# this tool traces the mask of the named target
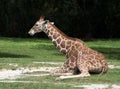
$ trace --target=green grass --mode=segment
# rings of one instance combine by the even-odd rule
[[[73,89],[73,87],[72,87],[69,85],[62,84],[61,86],[61,84],[57,85],[59,84],[45,83],[11,83],[13,84],[9,83],[0,83],[0,89]],[[74,89],[84,89],[82,88],[76,88],[74,87]]]
[[[18,39],[12,38],[0,38],[0,61],[1,65],[0,63],[0,68],[9,68],[9,66],[4,64],[9,63],[17,63],[21,66],[34,66],[32,63],[31,65],[32,62],[37,61],[64,61],[65,59],[65,57],[61,54],[59,52],[53,45],[49,40],[44,39],[38,40],[40,39],[22,39],[16,38]],[[36,64],[34,65],[36,66]],[[37,66],[39,66],[38,64]]]
[[[15,69],[21,67],[30,67],[49,66],[56,66],[47,64],[46,65],[40,64],[33,64],[33,62],[46,62],[50,61],[57,62],[63,62],[65,61],[65,57],[56,49],[50,40],[46,39],[40,39],[28,38],[24,39],[20,38],[0,38],[0,69],[5,69],[3,68],[10,69]],[[73,89],[72,85],[97,83],[110,84],[120,84],[120,69],[109,69],[108,73],[104,75],[92,75],[91,77],[83,78],[69,79],[61,81],[55,81],[55,78],[57,78],[53,76],[39,77],[31,77],[16,79],[19,81],[29,81],[38,82],[36,83],[0,83],[0,89],[58,89]],[[88,46],[98,51],[103,53],[106,57],[109,63],[112,64],[119,66],[120,64],[120,39],[111,39],[109,40],[95,40],[91,42],[85,42]],[[8,64],[13,63],[18,64],[18,66],[12,66]],[[81,89],[79,88],[74,88],[75,89]]]

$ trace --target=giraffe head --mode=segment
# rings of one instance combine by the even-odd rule
[[[40,17],[40,18],[34,25],[30,30],[28,33],[28,34],[33,35],[36,33],[42,32],[42,31],[46,30],[46,29],[45,25],[50,22],[48,21],[50,20],[44,20],[44,17]],[[54,24],[52,22],[49,23]]]

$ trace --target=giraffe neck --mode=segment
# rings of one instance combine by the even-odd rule
[[[46,28],[46,30],[44,31],[47,35],[52,41],[54,44],[60,51],[61,52],[64,54],[66,54],[67,50],[65,40],[67,40],[68,39],[66,35],[62,32],[55,26],[49,23],[47,23]]]

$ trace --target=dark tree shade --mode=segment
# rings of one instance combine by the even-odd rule
[[[0,0],[0,36],[15,37],[29,37],[29,35],[27,33],[28,31],[39,18],[40,15],[43,15],[48,19],[55,22],[55,25],[61,30],[67,34],[67,35],[75,37],[84,38],[90,40],[93,38],[120,38],[119,32],[120,26],[120,0]],[[41,34],[34,35],[37,37],[44,37],[45,35],[41,33]]]

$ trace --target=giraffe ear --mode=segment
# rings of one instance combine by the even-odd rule
[[[54,24],[54,22],[49,22],[52,24]]]
[[[43,21],[44,21],[44,16],[41,16],[39,20],[40,22]]]
[[[43,21],[42,25],[44,25],[48,23],[49,21],[50,20],[46,20],[44,21]]]

